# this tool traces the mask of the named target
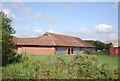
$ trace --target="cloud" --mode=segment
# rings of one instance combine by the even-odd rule
[[[16,30],[16,33],[14,35],[18,37],[37,37],[44,34],[45,32],[45,31],[44,31],[40,29],[36,29],[26,28],[22,28],[24,29]],[[50,29],[47,31],[46,32],[50,32],[53,33],[55,31],[51,29]]]
[[[116,40],[117,42],[118,38],[118,30],[116,29],[112,29],[114,28],[110,25],[102,24],[98,24],[100,25],[95,25],[94,27],[84,28],[82,28],[74,30],[68,30],[62,33],[69,35],[78,36],[82,39],[87,40],[94,40],[107,41],[111,41],[109,40],[114,41]]]
[[[33,9],[29,8],[24,8],[21,12],[24,14],[29,12]]]
[[[98,24],[100,25],[96,25],[95,27],[98,32],[110,32],[112,30],[112,26],[110,25],[102,24]]]
[[[118,8],[120,6],[120,2],[115,2],[112,7],[114,8]]]
[[[58,19],[52,16],[45,16],[45,19],[49,22],[47,23],[54,24],[59,24],[60,22]]]
[[[0,10],[2,10],[3,5],[4,4],[0,2]]]
[[[11,5],[12,8],[17,9],[21,9],[23,5],[24,7],[25,3],[21,2],[13,2]]]
[[[17,18],[13,21],[16,22],[24,24],[30,23],[29,22],[27,19],[23,18]]]
[[[42,18],[41,17],[44,15],[42,13],[38,13],[34,15],[34,18],[38,20]]]
[[[46,32],[49,32],[54,33],[54,30],[50,29]]]
[[[19,11],[23,14],[25,14],[31,11],[32,9],[33,8],[25,7],[25,3],[23,2],[13,2],[12,4],[11,2],[11,7],[18,10]]]
[[[36,33],[41,33],[43,32],[39,29],[33,31]]]
[[[48,22],[46,23],[53,24],[58,24],[62,22],[56,18],[57,17],[47,15],[42,13],[38,13],[34,15],[34,18],[37,20],[43,21],[41,22],[42,24]]]
[[[2,11],[9,17],[12,19],[16,19],[16,16],[8,9],[3,9]]]
[[[10,9],[3,9],[2,11],[10,18],[15,22],[23,23],[24,24],[29,22],[27,19],[23,18],[19,18],[14,15],[11,11]]]
[[[16,33],[14,35],[18,37],[36,37],[42,35],[44,32],[42,30],[38,29],[33,30],[29,28],[30,29],[25,28],[27,29],[23,28],[25,29],[16,30]]]

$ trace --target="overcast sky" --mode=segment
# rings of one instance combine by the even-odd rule
[[[0,3],[0,7],[2,4],[2,10],[13,20],[12,25],[12,26],[16,31],[15,35],[19,37],[34,37],[42,35],[45,32],[49,32],[68,35],[79,37],[82,39],[87,40],[95,40],[110,41],[114,41],[118,39],[118,7],[116,2],[3,2],[5,3]]]

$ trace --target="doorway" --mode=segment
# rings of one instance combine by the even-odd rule
[[[74,50],[73,48],[67,48],[67,53],[68,55],[73,54]]]
[[[68,53],[66,53],[70,55],[70,48],[68,48]]]

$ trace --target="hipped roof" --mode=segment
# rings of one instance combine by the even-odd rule
[[[66,46],[81,47],[95,47],[95,46],[91,44],[84,41],[77,37],[69,36],[65,35],[57,34],[47,32],[42,36],[41,36],[33,38],[20,38],[13,36],[13,42],[18,45],[33,45],[48,46]]]

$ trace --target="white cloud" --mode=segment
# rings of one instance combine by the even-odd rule
[[[113,3],[115,4],[111,7],[116,8],[118,7],[118,3]]]
[[[21,9],[25,4],[26,3],[20,2],[13,2],[11,5],[11,7],[17,9]]]
[[[45,32],[45,31],[44,31],[40,29],[36,29],[26,28],[22,28],[24,29],[16,30],[16,33],[14,35],[18,37],[37,37],[43,35]],[[55,31],[51,29],[50,29],[47,31],[46,32],[50,32],[53,33]]]
[[[118,33],[112,33],[108,35],[109,37],[109,39],[116,40],[117,39],[118,41]]]
[[[10,18],[15,22],[24,23],[28,23],[28,20],[24,18],[19,18],[14,15],[11,11],[10,9],[3,9],[3,12]]]
[[[112,7],[114,8],[118,8],[120,6],[120,2],[115,2]]]
[[[16,16],[8,9],[3,9],[3,11],[6,15],[12,19],[16,19]]]
[[[42,30],[38,29],[33,30],[29,28],[30,29],[26,29],[16,30],[16,33],[14,35],[18,37],[36,37],[42,35],[44,32]]]
[[[39,18],[40,20],[43,15],[42,13],[38,13],[34,15],[34,18],[39,20]]]
[[[3,5],[0,1],[0,10],[2,10]]]
[[[112,26],[110,25],[102,24],[98,24],[100,25],[96,25],[95,27],[97,31],[102,32],[110,32],[112,30]]]
[[[33,31],[36,33],[41,33],[43,32],[39,29]]]
[[[54,30],[50,29],[46,32],[49,32],[54,33]]]
[[[33,8],[25,7],[25,3],[23,2],[13,2],[12,4],[11,2],[11,7],[18,10],[19,11],[24,14],[30,12],[32,9]]]
[[[38,13],[34,15],[34,18],[37,20],[43,21],[41,22],[42,24],[48,22],[46,23],[53,24],[58,24],[62,22],[56,18],[57,17],[47,15],[42,13]]]
[[[20,11],[24,14],[29,12],[33,9],[29,8],[24,8],[24,9]]]
[[[30,22],[26,19],[24,18],[17,18],[13,21],[16,22],[18,22],[23,24],[28,23]]]
[[[110,25],[102,24],[98,24],[100,25],[95,25],[94,27],[84,28],[82,28],[74,30],[68,30],[62,33],[69,35],[78,36],[82,39],[89,40],[101,40],[99,41],[103,40],[101,41],[107,41],[114,40],[112,41],[117,40],[118,40],[118,31],[117,30],[119,29],[112,29],[114,28]]]
[[[59,24],[60,22],[58,19],[52,16],[45,16],[45,19],[51,24]]]

